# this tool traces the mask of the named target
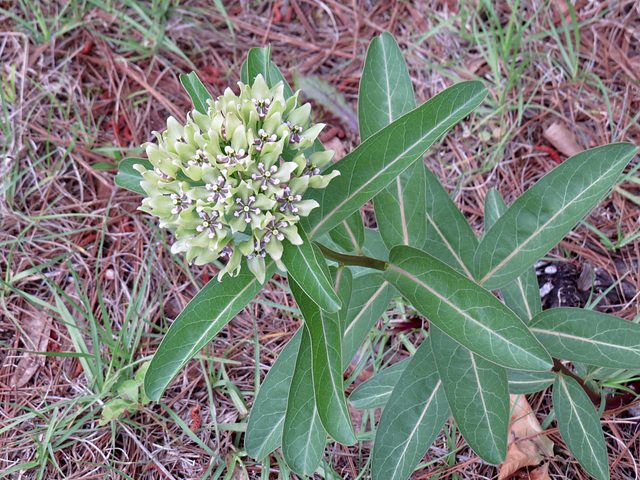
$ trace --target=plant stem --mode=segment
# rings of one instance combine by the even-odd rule
[[[601,398],[600,394],[596,392],[586,385],[583,379],[578,376],[565,367],[560,361],[559,359],[553,358],[554,366],[552,370],[554,371],[558,371],[576,380],[583,389],[587,394],[594,405],[599,406],[601,402]]]
[[[324,257],[328,259],[336,262],[341,265],[360,266],[385,271],[387,267],[387,263],[381,260],[375,259],[367,256],[351,255],[342,254],[334,251],[317,242],[313,243],[319,247]]]

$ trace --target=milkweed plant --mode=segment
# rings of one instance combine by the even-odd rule
[[[640,325],[611,315],[578,308],[557,308],[543,311],[533,264],[553,248],[612,188],[638,151],[634,144],[618,143],[587,150],[564,161],[507,207],[496,189],[485,197],[485,231],[478,239],[466,219],[422,159],[424,151],[481,104],[487,92],[481,81],[457,83],[418,107],[403,54],[392,36],[386,33],[374,39],[368,49],[358,97],[360,145],[336,163],[318,139],[323,124],[311,124],[311,107],[293,92],[270,57],[270,48],[249,50],[236,91],[230,88],[214,100],[193,72],[180,78],[194,105],[184,125],[170,116],[166,129],[145,146],[146,158],[126,158],[120,164],[116,184],[144,195],[140,210],[158,218],[159,225],[173,231],[172,252],[195,264],[218,263],[221,274],[204,286],[173,322],[153,358],[144,379],[145,395],[156,401],[188,361],[258,294],[276,272],[286,277],[304,321],[268,372],[253,403],[244,438],[245,453],[259,461],[274,452],[298,475],[311,475],[319,468],[328,438],[347,446],[369,437],[356,435],[348,408],[365,409],[382,407],[369,467],[371,479],[408,479],[450,416],[474,452],[489,464],[504,462],[509,440],[509,394],[530,394],[552,386],[555,421],[572,455],[593,478],[609,479],[606,444],[599,421],[605,404],[604,384],[640,366]],[[378,319],[400,296],[429,322],[422,342],[411,358],[389,367],[355,389],[347,398],[343,374]],[[373,198],[377,229],[365,228],[358,209]]]

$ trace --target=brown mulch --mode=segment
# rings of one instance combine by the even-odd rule
[[[483,203],[488,188],[498,188],[509,203],[567,156],[544,135],[550,126],[558,122],[582,149],[618,141],[639,143],[640,77],[640,10],[635,1],[577,1],[575,8],[580,27],[579,71],[573,79],[566,73],[559,47],[545,31],[562,24],[561,1],[553,1],[532,21],[520,51],[506,52],[533,58],[517,75],[517,88],[499,80],[471,37],[488,19],[475,3],[446,0],[432,2],[301,0],[278,2],[225,2],[223,11],[205,0],[173,1],[150,25],[133,9],[116,2],[110,12],[93,7],[81,13],[73,1],[35,2],[47,17],[63,19],[45,26],[52,34],[40,42],[15,19],[23,18],[40,34],[43,27],[17,2],[0,2],[0,61],[4,80],[13,66],[16,72],[15,101],[3,104],[0,171],[0,472],[43,455],[50,457],[40,478],[122,478],[118,470],[136,479],[197,478],[242,454],[242,435],[224,425],[243,426],[244,418],[225,383],[229,378],[250,408],[258,369],[262,378],[301,321],[272,304],[291,305],[292,300],[273,283],[223,331],[198,360],[190,363],[164,395],[163,406],[152,404],[111,426],[98,426],[100,401],[89,398],[95,392],[78,358],[30,355],[24,351],[74,352],[66,321],[88,329],[90,316],[105,327],[104,336],[131,328],[131,304],[143,320],[140,338],[120,347],[137,361],[153,354],[165,329],[203,284],[215,275],[214,267],[191,267],[168,252],[169,235],[136,210],[141,197],[113,186],[116,160],[139,152],[138,145],[152,139],[151,130],[163,130],[168,114],[183,121],[191,103],[177,76],[195,70],[214,96],[239,80],[239,68],[249,48],[271,44],[273,58],[292,84],[297,77],[316,76],[337,88],[356,111],[358,85],[368,42],[383,31],[392,32],[404,51],[419,103],[457,81],[480,77],[491,90],[487,103],[451,132],[426,157],[427,164],[440,177],[479,235],[483,229]],[[617,250],[608,249],[592,230],[578,225],[539,267],[541,285],[552,284],[545,303],[583,306],[602,293],[598,308],[630,320],[638,317],[640,241],[636,238]],[[604,416],[613,479],[635,478],[639,454],[638,413],[628,405]],[[640,230],[639,184],[625,181],[586,220],[615,244],[622,233]],[[411,477],[425,480],[437,472],[444,478],[494,478],[498,472],[464,447],[450,466],[442,457],[464,441],[455,431],[439,437],[424,460],[441,459]],[[327,124],[323,142],[348,151],[359,143],[352,122],[317,104],[318,120]],[[365,464],[371,445],[350,448],[331,444],[325,457],[341,478],[356,478]],[[558,450],[550,470],[550,478],[588,478],[568,457],[557,432],[551,431]],[[60,422],[55,451],[44,451],[38,446],[55,420]],[[549,395],[539,394],[529,399],[542,420],[550,410]],[[542,8],[538,1],[520,1],[524,18],[530,18]],[[507,2],[494,2],[503,28],[512,13]],[[244,458],[249,478],[260,478],[262,466]],[[197,444],[166,410],[174,412],[201,441]],[[38,467],[8,478],[38,478]],[[110,349],[96,345],[109,372]],[[134,19],[154,34],[147,37],[128,20]],[[37,412],[8,430],[12,418]],[[260,341],[260,364],[255,363],[254,338]],[[148,54],[140,55],[122,40],[127,38]],[[509,66],[503,61],[496,68],[506,78]],[[278,464],[271,458],[271,478],[277,478]],[[70,316],[63,318],[54,310],[62,304]],[[389,349],[403,348],[392,334]],[[591,272],[600,283],[592,292]],[[527,105],[517,112],[520,97]],[[241,469],[232,478],[244,478]]]

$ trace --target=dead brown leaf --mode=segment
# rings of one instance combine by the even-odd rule
[[[32,351],[46,351],[50,337],[51,325],[51,318],[42,312],[28,306],[24,316],[21,320],[22,328],[26,336],[23,340],[25,350]],[[11,387],[19,388],[24,386],[44,363],[46,357],[35,353],[25,352],[20,358],[10,382]]]
[[[502,464],[498,480],[504,480],[524,466],[538,465],[544,458],[552,457],[553,451],[553,443],[546,435],[537,435],[542,429],[525,397],[521,395],[510,395],[512,416],[509,431],[509,437],[512,443],[508,447],[506,460]]]
[[[578,143],[574,134],[563,125],[559,123],[555,122],[546,129],[543,133],[544,138],[550,142],[557,150],[568,157],[578,154],[584,150]]]

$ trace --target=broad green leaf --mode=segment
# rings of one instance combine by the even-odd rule
[[[442,428],[450,414],[431,348],[430,342],[425,340],[411,359],[395,387],[384,409],[379,422],[372,454],[372,480],[404,480],[408,479]]]
[[[507,210],[507,205],[497,189],[491,188],[488,191],[485,197],[484,210],[484,229],[485,233],[491,229],[491,228],[496,222]]]
[[[146,196],[146,193],[140,185],[140,182],[144,180],[141,174],[133,168],[133,165],[140,164],[149,170],[153,170],[153,166],[147,159],[132,157],[126,157],[118,163],[118,173],[115,177],[114,181],[116,185],[144,196]]]
[[[364,243],[364,224],[360,212],[356,211],[350,216],[339,224],[333,229],[329,233],[330,238],[346,252],[349,253],[353,252],[362,255],[362,247]]]
[[[397,246],[392,249],[390,255],[390,265],[382,276],[398,289],[427,319],[464,346],[488,360],[503,366],[511,368],[538,371],[551,369],[551,358],[521,320],[492,294],[439,260],[422,251],[407,246]]]
[[[282,437],[282,450],[284,458],[291,469],[301,475],[311,475],[316,469],[320,462],[324,451],[327,435],[319,416],[313,387],[312,358],[311,341],[307,327],[303,325],[298,354],[287,402]]]
[[[144,388],[147,395],[151,400],[157,401],[169,384],[188,362],[236,315],[259,293],[264,285],[259,282],[245,264],[239,275],[232,277],[227,275],[219,282],[215,279],[206,284],[185,307],[172,324],[155,354],[145,376]],[[265,283],[270,280],[275,270],[274,262],[267,265]]]
[[[328,269],[326,262],[319,249],[307,239],[303,231],[297,229],[304,242],[300,245],[287,244],[282,255],[282,261],[287,269],[288,277],[293,279],[310,299],[314,301],[319,307],[329,312],[336,312],[342,307],[339,297],[334,291],[328,277]]]
[[[389,250],[384,243],[378,230],[370,229],[372,228],[365,228],[365,239],[363,247],[363,253],[367,256],[386,261],[389,257]]]
[[[421,159],[418,159],[403,172],[374,198],[374,207],[376,219],[381,235],[388,248],[401,244],[422,248],[425,244],[427,233],[427,227],[425,179],[426,167]]]
[[[301,327],[286,345],[269,371],[261,385],[250,413],[245,438],[245,449],[250,456],[257,460],[261,460],[281,445],[284,420],[286,412],[288,398],[303,330]]]
[[[586,471],[595,478],[599,480],[609,480],[608,458],[607,451],[598,413],[588,396],[575,379],[559,373],[554,383],[553,394],[553,402],[560,434],[570,451]]]
[[[531,267],[517,278],[506,285],[500,288],[505,304],[527,325],[535,315],[542,311],[539,286],[534,267]]]
[[[271,87],[282,81],[284,85],[284,97],[288,98],[293,95],[293,92],[275,63],[269,60],[268,62],[269,68],[267,69],[267,61],[270,57],[269,46],[262,48],[254,48],[250,50],[247,60],[244,61],[241,67],[241,81],[246,84],[251,84],[258,74],[262,74],[268,86]]]
[[[507,437],[509,418],[509,394],[507,384],[507,374],[505,369],[471,352],[436,327],[430,329],[431,346],[446,397],[454,419],[464,438],[477,455],[489,463],[498,464],[504,461],[507,451]]]
[[[427,222],[427,237],[423,249],[469,278],[473,278],[470,270],[473,264],[473,256],[478,245],[477,239],[469,224],[460,210],[455,204],[438,179],[429,169],[425,169],[425,185],[427,204],[426,208]]]
[[[213,98],[206,88],[202,83],[195,72],[192,72],[187,75],[181,74],[179,78],[181,83],[191,99],[195,109],[200,113],[206,115],[208,111],[209,107],[207,100],[213,100]]]
[[[385,406],[395,386],[411,360],[407,358],[385,369],[360,385],[353,391],[348,400],[352,407],[360,410],[372,408],[381,408]]]
[[[385,32],[370,43],[360,84],[358,109],[361,140],[366,139],[416,107],[412,85],[407,66],[400,49],[392,35]],[[426,237],[426,196],[424,186],[425,164],[419,158],[374,198],[374,204],[376,219],[381,235],[388,248],[401,244],[422,248]]]
[[[271,51],[270,44],[263,48],[251,48],[248,53],[246,62],[247,66],[247,83],[252,84],[257,75],[261,74],[264,78],[266,83],[270,87],[274,86],[277,82],[273,83],[271,77],[270,59]]]
[[[615,316],[589,310],[566,307],[547,309],[534,317],[530,325],[530,329],[553,357],[605,367],[622,368],[640,368],[640,325]]]
[[[536,273],[532,265],[523,274],[500,289],[504,301],[507,306],[512,309],[525,324],[528,324],[535,315],[542,311],[541,301]],[[507,210],[507,206],[498,191],[494,189],[490,189],[485,198],[485,230],[488,231],[498,219]]]
[[[351,299],[348,308],[342,348],[343,372],[347,368],[373,326],[386,310],[396,290],[376,272],[372,272],[357,277],[353,283]]]
[[[355,444],[356,440],[344,393],[342,370],[342,325],[338,313],[329,313],[323,310],[307,296],[295,281],[290,280],[290,287],[297,304],[301,311],[310,336],[312,351],[312,359],[313,383],[318,414],[327,433],[340,443],[347,445]],[[350,276],[349,269],[343,269],[337,281],[339,286],[342,282],[340,276]]]
[[[401,51],[394,38],[390,33],[385,32],[372,40],[367,51],[365,62],[359,87],[358,102],[358,119],[361,141],[365,140],[401,116],[415,108],[416,104],[412,85],[407,66]]]
[[[500,288],[516,278],[558,243],[589,210],[597,203],[613,184],[624,168],[637,152],[637,147],[630,144],[618,143],[592,149],[571,157],[541,179],[514,202],[485,235],[480,243],[474,258],[476,277],[486,289]]]
[[[555,372],[534,372],[519,370],[507,369],[509,388],[509,394],[527,394],[539,392],[552,385],[556,377]]]
[[[313,210],[309,216],[301,220],[310,238],[319,237],[333,228],[378,193],[420,156],[438,138],[480,104],[486,94],[486,88],[479,82],[462,82],[451,87],[395,121],[369,138],[353,151],[338,162],[327,169],[326,174],[336,169],[340,170],[341,175],[333,179],[327,188],[307,191],[309,198],[317,200],[321,207]]]

